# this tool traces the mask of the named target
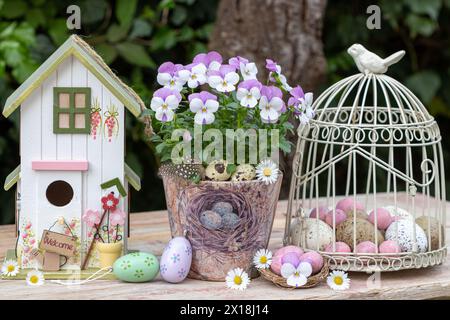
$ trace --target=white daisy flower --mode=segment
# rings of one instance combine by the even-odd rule
[[[261,249],[256,252],[256,253],[253,259],[253,262],[257,269],[265,269],[269,268],[272,262],[272,252],[266,249]]]
[[[346,290],[350,288],[350,279],[348,278],[348,274],[342,271],[337,270],[333,270],[327,278],[327,283],[330,288],[334,290]]]
[[[312,265],[308,262],[302,262],[296,267],[290,263],[286,263],[282,265],[281,269],[281,273],[282,277],[286,279],[288,285],[295,287],[299,287],[304,285],[307,283],[307,279],[312,273]]]
[[[231,270],[227,273],[226,280],[227,287],[231,289],[244,290],[245,290],[250,282],[250,279],[247,273],[241,268],[236,268]]]
[[[39,286],[43,284],[45,280],[44,277],[43,273],[37,270],[32,270],[27,274],[26,281],[28,285],[33,286]]]
[[[264,182],[266,185],[269,184],[275,183],[278,179],[279,171],[278,166],[271,160],[267,159],[262,161],[261,161],[256,168],[256,175],[258,180]]]
[[[17,275],[19,272],[19,267],[17,261],[13,260],[6,260],[2,266],[2,270],[1,268],[2,275],[9,277],[13,277]]]

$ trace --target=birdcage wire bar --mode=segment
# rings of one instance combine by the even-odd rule
[[[398,81],[384,74],[360,73],[341,80],[327,89],[318,97],[313,106],[316,116],[309,124],[300,126],[298,130],[299,137],[293,163],[293,169],[284,238],[284,244],[294,244],[306,247],[305,239],[302,235],[297,243],[293,243],[291,235],[294,220],[300,230],[311,209],[319,209],[322,203],[332,208],[332,252],[324,252],[317,241],[316,247],[307,249],[320,251],[329,260],[331,268],[352,271],[391,271],[426,267],[441,264],[446,259],[445,233],[446,211],[444,162],[441,144],[441,135],[437,123],[417,97]],[[392,254],[379,252],[378,245],[381,238],[376,213],[373,222],[373,234],[377,252],[362,254],[356,252],[357,240],[357,226],[356,201],[362,199],[366,208],[378,209],[381,197],[387,198],[397,214],[399,207],[399,196],[406,197],[406,211],[412,215],[414,226],[411,231],[412,249],[405,252]],[[336,252],[336,202],[343,197],[353,198],[353,233],[350,254]],[[430,227],[426,233],[428,248],[420,252],[417,238],[418,226],[415,222],[419,216],[425,216],[430,226],[433,218],[438,221],[438,246],[431,248],[432,236]],[[319,233],[319,217],[317,213],[314,233]],[[396,223],[395,240],[400,236]],[[420,204],[415,200],[420,197]]]

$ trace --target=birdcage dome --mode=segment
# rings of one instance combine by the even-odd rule
[[[299,127],[297,148],[294,160],[284,242],[303,246],[309,250],[317,250],[329,259],[332,268],[360,271],[371,269],[386,271],[424,267],[442,263],[446,255],[445,236],[445,186],[444,165],[439,127],[422,102],[402,83],[385,74],[387,67],[401,58],[405,52],[397,52],[384,60],[359,45],[354,45],[349,50],[361,72],[341,80],[324,91],[313,104],[316,117],[307,124]],[[396,247],[395,255],[385,251],[384,241]],[[346,249],[341,253],[338,249],[345,245]]]

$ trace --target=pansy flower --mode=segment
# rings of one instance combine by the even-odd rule
[[[249,63],[249,60],[245,58],[238,56],[237,56],[229,59],[228,63],[236,69],[234,70],[240,69],[241,63],[245,65],[245,64]]]
[[[218,71],[210,71],[208,74],[208,82],[210,86],[220,92],[231,92],[236,89],[235,85],[239,82],[239,75],[234,71],[234,67],[227,65],[222,65]]]
[[[237,91],[236,96],[237,100],[239,100],[241,105],[245,107],[254,108],[260,99],[261,95],[262,84],[256,80],[252,79],[250,80],[246,80],[240,83]]]
[[[281,69],[280,65],[279,65],[274,61],[270,59],[266,59],[266,69],[271,72],[277,73],[281,73]]]
[[[282,91],[278,88],[274,86],[263,86],[261,90],[261,96],[259,104],[261,120],[265,123],[273,123],[277,122],[280,115],[285,107],[285,105],[282,99]]]
[[[193,62],[195,64],[200,63],[206,66],[207,70],[210,71],[215,70],[215,71],[219,70],[220,67],[222,63],[222,57],[218,52],[214,51],[211,51],[207,53],[202,53],[198,54],[194,57]]]
[[[281,73],[281,66],[274,61],[270,59],[266,59],[266,68],[269,72],[270,70],[269,76],[269,80],[273,82],[277,82],[276,81],[272,75],[272,73],[278,74],[277,75],[283,89],[289,92],[292,88],[287,82],[287,80],[285,76]]]
[[[203,63],[199,63],[195,62],[186,66],[185,65],[185,69],[178,72],[179,76],[182,80],[187,82],[189,88],[196,88],[200,85],[202,85],[206,83],[207,79],[207,68]]]
[[[88,209],[82,216],[82,220],[90,227],[94,227],[94,226],[99,224],[101,219],[101,214],[98,210],[94,210]]]
[[[179,76],[179,71],[183,70],[183,66],[180,64],[174,64],[171,62],[165,62],[158,68],[157,81],[159,84],[166,88],[174,90],[181,91],[186,81]]]
[[[312,108],[313,98],[313,94],[310,92],[305,94],[300,86],[298,86],[289,91],[291,96],[288,101],[288,105],[294,107],[294,113],[299,119],[302,124],[308,123],[310,119],[314,118],[314,112]]]
[[[108,195],[101,198],[102,206],[104,210],[107,210],[112,211],[116,210],[117,206],[119,203],[119,198],[117,198],[115,197],[113,192],[112,192],[108,194]]]
[[[188,97],[190,110],[195,113],[194,122],[200,125],[210,124],[214,122],[215,118],[214,113],[218,110],[219,104],[216,96],[206,91],[201,91],[203,92],[190,94]]]
[[[308,262],[302,262],[296,267],[290,263],[286,263],[282,265],[281,269],[281,273],[282,277],[286,279],[287,284],[294,287],[299,287],[304,285],[307,283],[307,279],[312,273],[312,265]]]
[[[181,100],[181,96],[179,92],[175,90],[173,90],[166,88],[162,88],[155,91],[150,105],[151,109],[156,112],[155,116],[159,121],[166,122],[173,120],[174,114],[174,110],[176,110]]]

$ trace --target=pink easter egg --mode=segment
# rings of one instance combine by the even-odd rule
[[[299,257],[296,252],[289,252],[282,257],[281,262],[282,265],[286,263],[290,263],[291,264],[295,267],[297,267],[298,266],[300,262]]]
[[[400,253],[401,251],[401,249],[397,241],[391,240],[385,240],[387,241],[383,241],[379,246],[379,252],[382,253]]]
[[[356,211],[365,211],[365,208],[363,204],[357,201],[354,201],[354,199],[349,197],[338,201],[335,208],[343,211],[347,213],[349,212],[353,212],[356,207]]]
[[[351,248],[344,242],[336,242],[335,245],[335,250],[333,250],[333,243],[331,243],[328,245],[326,247],[324,251],[327,252],[334,252],[349,253],[351,252]]]
[[[281,271],[282,261],[283,256],[288,253],[293,252],[297,254],[299,258],[304,252],[300,247],[289,245],[291,246],[286,246],[278,249],[274,254],[272,258],[272,262],[270,267],[273,272],[279,275],[281,275]]]
[[[382,208],[377,208],[376,211],[372,210],[369,215],[368,219],[371,223],[375,225],[375,215],[377,219],[377,228],[380,230],[386,230],[393,221],[393,219],[390,213],[386,209]]]
[[[325,220],[325,217],[329,210],[329,208],[325,206],[321,205],[316,208],[311,209],[309,216],[311,218],[316,218],[317,216],[317,212],[319,212],[319,219],[323,221]]]
[[[322,256],[317,252],[313,251],[309,251],[300,256],[300,262],[309,262],[311,265],[313,270],[313,274],[318,273],[322,268],[324,264],[324,261]]]
[[[330,210],[327,214],[325,218],[325,222],[332,227],[333,227],[333,215],[335,215],[335,226],[336,226],[343,222],[347,219],[347,216],[345,212],[339,209],[334,210]]]
[[[372,242],[370,241],[363,241],[356,246],[355,251],[358,253],[376,253],[377,246]]]

